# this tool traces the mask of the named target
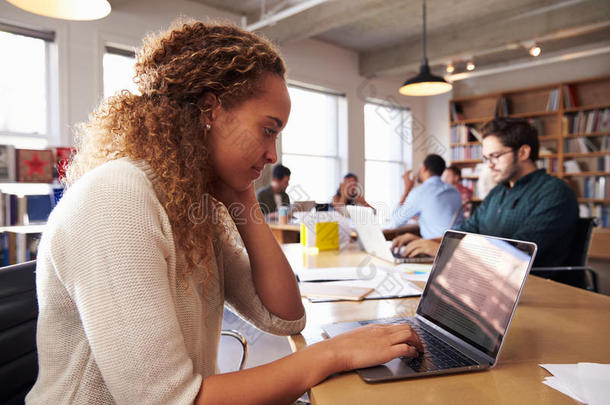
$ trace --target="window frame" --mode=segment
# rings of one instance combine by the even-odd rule
[[[364,140],[365,146],[367,136],[366,127],[366,108],[370,105],[398,111],[401,113],[401,127],[410,121],[410,128],[409,128],[411,140],[413,139],[413,113],[411,108],[386,101],[368,98],[365,101],[363,108],[363,112],[365,124],[364,127]],[[366,184],[370,184],[366,178],[367,168],[367,163],[383,163],[398,164],[403,173],[411,168],[413,160],[413,142],[411,142],[407,151],[403,144],[400,149],[400,160],[390,159],[367,158],[367,152],[365,147],[364,154],[365,189],[365,196],[366,194]],[[393,207],[391,205],[393,202],[388,202],[390,211]],[[397,183],[397,187],[401,186]],[[397,204],[399,201],[393,203]]]
[[[43,133],[31,133],[6,130],[0,130],[0,143],[13,145],[18,144],[20,140],[27,142],[32,140],[39,141],[41,148],[46,148],[50,145],[58,142],[59,135],[58,131],[59,111],[58,107],[53,104],[59,101],[58,80],[57,35],[55,31],[51,30],[33,29],[22,26],[9,24],[0,21],[0,31],[6,32],[12,34],[42,40],[44,43],[44,71],[45,81],[44,85],[45,97],[45,128]]]
[[[333,145],[336,154],[321,154],[299,153],[284,152],[283,147],[283,136],[278,137],[278,143],[277,147],[278,153],[278,162],[284,162],[286,156],[292,156],[304,158],[317,158],[332,159],[335,173],[333,174],[335,182],[338,185],[341,178],[341,172],[344,168],[345,164],[345,157],[342,148],[342,137],[346,136],[346,128],[347,124],[340,121],[346,118],[347,111],[342,111],[343,109],[347,110],[347,98],[346,94],[328,89],[319,86],[293,81],[287,81],[287,87],[324,95],[336,97],[336,102],[334,103],[335,123]],[[331,190],[328,198],[321,202],[323,202],[332,197],[335,191]]]
[[[107,54],[129,57],[134,59],[134,65],[136,58],[136,53],[133,48],[127,45],[119,45],[114,42],[107,42],[103,47],[102,51],[101,60],[101,94],[103,98],[111,96],[111,94],[106,95],[104,90],[105,84],[104,59],[104,56]]]

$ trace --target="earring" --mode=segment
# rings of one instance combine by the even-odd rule
[[[211,125],[208,123],[209,124],[205,124],[205,128],[206,130],[210,130],[211,129]]]

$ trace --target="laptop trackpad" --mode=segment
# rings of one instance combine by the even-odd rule
[[[398,358],[390,361],[382,365],[356,370],[363,380],[368,382],[385,381],[396,378],[397,379],[404,378],[411,374],[418,374],[417,372],[410,368],[404,360]]]

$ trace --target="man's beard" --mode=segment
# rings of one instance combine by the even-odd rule
[[[507,170],[506,174],[503,174],[501,178],[498,181],[498,183],[504,183],[508,182],[512,179],[517,179],[519,176],[520,172],[520,168],[518,164],[518,160],[517,156],[515,156],[512,163],[511,167],[507,168]]]

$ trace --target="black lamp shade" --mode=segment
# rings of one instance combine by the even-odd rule
[[[399,90],[400,94],[411,96],[425,96],[441,94],[449,91],[452,89],[452,85],[446,81],[441,77],[431,74],[428,64],[425,62],[420,66],[420,71],[418,75],[405,81]]]

